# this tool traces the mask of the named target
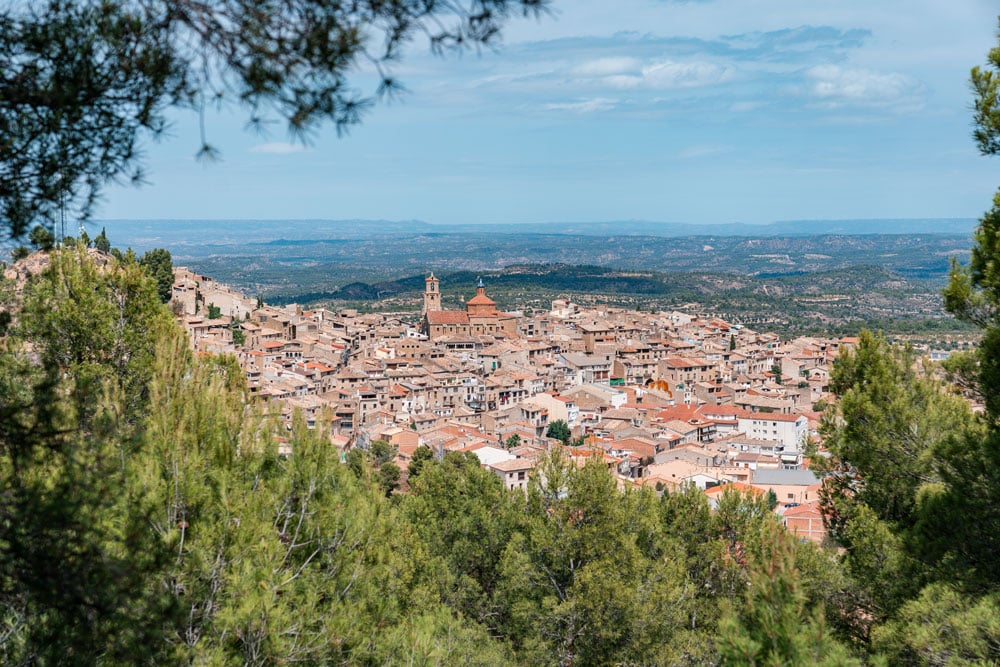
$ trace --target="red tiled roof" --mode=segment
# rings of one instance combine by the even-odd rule
[[[726,484],[717,486],[707,489],[704,493],[711,496],[718,495],[724,493],[726,489],[732,489],[744,494],[762,495],[764,491],[758,488],[739,482],[733,482]]]
[[[803,503],[796,507],[787,508],[783,513],[784,518],[803,518],[807,517],[816,518],[824,517],[817,501],[812,501],[807,503]]]
[[[482,294],[480,294],[468,300],[467,305],[495,305],[496,302],[487,296]]]
[[[462,311],[428,311],[426,315],[427,319],[430,324],[468,324],[469,320],[467,313]]]

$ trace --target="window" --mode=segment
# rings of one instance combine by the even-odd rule
[[[787,496],[788,499],[790,500],[794,499],[794,494],[792,493],[788,493]]]

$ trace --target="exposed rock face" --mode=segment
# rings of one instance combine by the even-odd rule
[[[49,254],[44,251],[35,251],[27,257],[16,262],[4,271],[3,277],[14,282],[15,295],[20,298],[25,285],[30,278],[41,274],[50,264]],[[86,252],[97,267],[102,270],[109,265],[113,258],[109,255],[93,248],[88,248]]]

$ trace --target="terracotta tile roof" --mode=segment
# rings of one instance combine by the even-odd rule
[[[467,313],[462,311],[428,311],[426,315],[429,324],[468,324],[469,320]]]
[[[628,438],[614,442],[613,448],[617,449],[626,450],[641,456],[655,456],[656,452],[656,447],[654,443],[634,438]]]
[[[720,485],[707,489],[704,493],[709,496],[721,495],[729,488],[744,494],[750,494],[758,496],[765,494],[763,490],[741,482],[731,482],[731,483]]]
[[[308,361],[304,364],[305,368],[318,370],[324,372],[334,371],[335,369],[321,363],[313,361]]]
[[[503,472],[512,472],[533,469],[535,466],[535,461],[528,459],[509,459],[509,460],[494,462],[496,463],[487,464],[487,467]]]
[[[495,305],[496,302],[487,296],[482,294],[480,294],[468,300],[467,305]]]
[[[818,501],[811,501],[806,503],[802,503],[797,506],[788,508],[784,510],[783,515],[786,518],[806,518],[806,517],[822,519],[823,515]]]

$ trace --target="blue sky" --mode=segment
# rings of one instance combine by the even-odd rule
[[[331,127],[306,147],[291,143],[279,126],[266,137],[244,130],[245,115],[233,109],[207,115],[208,139],[222,150],[222,160],[207,165],[193,160],[199,140],[197,117],[177,112],[169,138],[146,146],[150,185],[109,189],[97,218],[316,218],[415,219],[443,223],[640,220],[703,223],[850,218],[975,217],[988,207],[1000,180],[1000,159],[979,157],[971,140],[969,71],[996,42],[997,6],[985,0],[556,0],[554,17],[511,23],[497,50],[436,58],[419,43],[393,71],[409,90],[400,100],[375,106],[361,125],[339,140]],[[368,73],[358,72],[357,85],[364,88]]]

